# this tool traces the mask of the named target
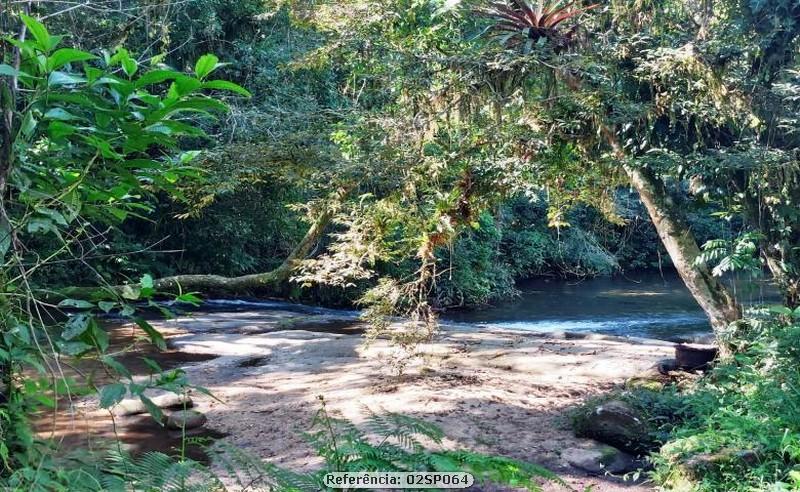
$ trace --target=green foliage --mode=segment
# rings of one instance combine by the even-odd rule
[[[720,276],[730,272],[744,272],[755,276],[761,273],[763,265],[757,256],[758,244],[763,238],[762,234],[755,232],[748,232],[738,237],[733,241],[729,241],[717,239],[706,242],[702,247],[704,252],[698,257],[697,262],[708,264],[716,263],[712,271],[713,275]]]
[[[797,371],[800,328],[791,312],[787,323],[765,317],[740,324],[732,339],[739,349],[736,355],[720,364],[700,381],[681,391],[676,406],[683,411],[664,420],[664,445],[652,458],[655,464],[654,479],[666,486],[686,490],[710,491],[793,490],[797,487],[796,470],[800,463],[797,436],[800,431],[800,397],[796,390],[800,384]],[[699,456],[704,467],[699,472],[696,463]],[[644,407],[649,403],[639,401]]]
[[[58,411],[60,400],[99,390],[101,407],[112,407],[128,393],[141,399],[159,422],[161,412],[143,392],[153,386],[183,393],[189,385],[181,370],[165,372],[156,366],[148,381],[135,380],[110,349],[109,335],[96,315],[111,312],[132,319],[158,349],[166,349],[163,336],[136,314],[136,303],[152,303],[155,292],[152,276],[144,275],[138,283],[128,283],[102,301],[66,298],[35,282],[40,270],[51,264],[83,264],[105,238],[101,228],[117,226],[130,216],[142,216],[152,210],[145,198],[160,192],[180,196],[179,181],[200,176],[191,162],[197,152],[184,152],[183,139],[204,137],[196,122],[228,109],[226,105],[207,92],[222,89],[244,94],[235,84],[207,79],[217,63],[213,57],[204,58],[197,77],[159,65],[145,68],[124,48],[94,53],[61,46],[65,36],[51,35],[44,25],[31,16],[19,15],[29,35],[5,38],[15,51],[2,59],[3,120],[0,129],[5,142],[0,160],[0,219],[3,234],[0,273],[0,368],[3,403],[0,409],[0,458],[0,484],[15,490],[73,490],[88,478],[82,468],[64,464],[50,442],[34,439],[29,420],[41,410]],[[95,359],[113,382],[98,390],[91,378],[66,379],[62,365],[83,358]],[[95,271],[95,285],[106,281]]]

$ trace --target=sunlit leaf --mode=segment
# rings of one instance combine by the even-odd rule
[[[40,22],[34,18],[25,14],[20,14],[20,17],[27,28],[33,36],[36,41],[38,47],[43,51],[47,52],[53,49],[61,38],[51,36],[45,26]]]
[[[251,93],[242,87],[235,83],[223,80],[212,80],[214,81],[209,81],[202,84],[202,88],[207,89],[211,89],[227,91],[236,93],[246,97],[250,97],[253,95]]]
[[[86,332],[90,325],[91,316],[86,314],[79,314],[71,317],[65,324],[62,333],[62,338],[68,341],[76,338]]]
[[[212,54],[207,54],[200,57],[197,61],[195,67],[195,73],[200,79],[204,78],[217,68],[220,66],[218,57]]]
[[[64,307],[80,309],[88,309],[94,307],[93,303],[84,300],[78,299],[65,299],[60,301],[58,305],[60,307]]]
[[[90,53],[76,49],[70,48],[62,48],[57,50],[51,55],[48,58],[48,71],[56,70],[69,63],[92,60],[98,58]]]

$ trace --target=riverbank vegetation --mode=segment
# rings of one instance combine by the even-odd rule
[[[144,385],[118,359],[100,319],[109,314],[133,320],[157,348],[166,348],[164,337],[146,320],[147,308],[170,315],[159,299],[195,305],[208,295],[281,297],[327,305],[362,308],[372,336],[388,336],[407,348],[435,333],[439,309],[485,305],[515,296],[515,281],[536,276],[582,277],[650,269],[675,270],[709,318],[722,359],[698,381],[664,390],[673,411],[660,415],[651,476],[658,485],[709,490],[797,489],[795,349],[796,314],[800,301],[798,122],[800,7],[791,1],[526,2],[521,0],[231,1],[98,2],[75,3],[6,1],[0,11],[0,259],[1,479],[12,486],[67,487],[73,475],[56,473],[63,455],[31,430],[31,414],[57,411],[75,395],[97,392],[101,406],[111,408],[127,395],[139,398],[157,419],[161,412],[145,392],[155,387],[181,393],[191,386],[179,370],[162,372]],[[768,313],[744,309],[729,278],[768,280],[783,300]],[[80,359],[98,360],[106,377],[102,383],[71,368]],[[686,459],[724,455],[700,475],[686,470]],[[411,320],[403,331],[389,327],[397,315]],[[747,460],[728,460],[729,453],[747,453]]]

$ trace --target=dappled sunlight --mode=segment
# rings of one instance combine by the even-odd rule
[[[415,355],[406,361],[403,374],[398,375],[392,363],[404,352],[383,338],[367,342],[359,336],[290,329],[252,334],[242,333],[236,323],[237,313],[228,313],[222,316],[196,316],[198,331],[174,335],[168,342],[180,351],[215,353],[220,357],[185,367],[189,379],[209,389],[216,398],[194,394],[195,407],[208,416],[208,428],[225,435],[225,440],[266,460],[300,470],[311,470],[321,464],[302,437],[318,408],[318,396],[323,395],[330,411],[359,425],[370,410],[379,413],[394,412],[421,418],[447,429],[446,449],[466,448],[544,464],[569,476],[571,468],[560,459],[560,451],[575,441],[565,419],[566,412],[583,399],[607,390],[671,353],[671,344],[655,342],[630,342],[612,337],[586,335],[557,338],[522,332],[463,331],[446,325],[435,339],[415,346]],[[244,324],[261,324],[259,317],[250,312],[241,319]],[[313,324],[313,316],[294,313],[307,324]],[[187,318],[183,329],[193,330]]]

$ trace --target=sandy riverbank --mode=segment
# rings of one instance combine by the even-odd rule
[[[604,478],[588,478],[563,463],[558,452],[576,441],[566,423],[565,412],[585,398],[608,390],[671,354],[670,346],[655,342],[632,343],[600,337],[571,340],[511,332],[463,332],[445,328],[434,342],[420,346],[418,354],[399,377],[389,363],[395,351],[383,340],[365,346],[359,335],[340,333],[350,328],[345,320],[319,318],[318,324],[310,316],[277,311],[203,314],[166,323],[162,327],[182,332],[171,337],[171,343],[181,351],[222,356],[188,368],[189,377],[212,390],[226,404],[196,397],[200,409],[208,414],[209,426],[228,435],[229,442],[296,470],[316,465],[299,433],[305,430],[316,408],[316,395],[324,395],[330,408],[358,423],[364,416],[364,406],[376,411],[400,412],[440,424],[449,438],[447,444],[531,461],[551,467],[577,489],[593,483],[595,491],[646,490],[644,486],[629,487]]]
[[[449,437],[445,445],[513,457],[545,465],[563,477],[573,487],[580,490],[593,484],[593,491],[650,490],[646,485],[631,485],[610,477],[589,477],[565,463],[559,453],[576,442],[566,422],[566,412],[584,399],[611,389],[672,353],[671,347],[663,342],[645,341],[629,342],[601,337],[576,339],[514,332],[463,331],[446,327],[433,342],[419,346],[419,356],[412,359],[399,377],[388,363],[395,351],[382,339],[365,346],[356,320],[274,310],[200,313],[154,324],[168,334],[170,346],[181,353],[214,355],[219,357],[185,366],[190,380],[211,390],[223,403],[195,394],[195,406],[209,417],[207,427],[226,436],[227,441],[267,460],[298,470],[312,468],[318,463],[299,433],[306,430],[317,408],[317,395],[324,395],[330,409],[357,423],[363,419],[365,406],[374,411],[398,412],[437,423]],[[566,490],[550,485],[547,490]]]

